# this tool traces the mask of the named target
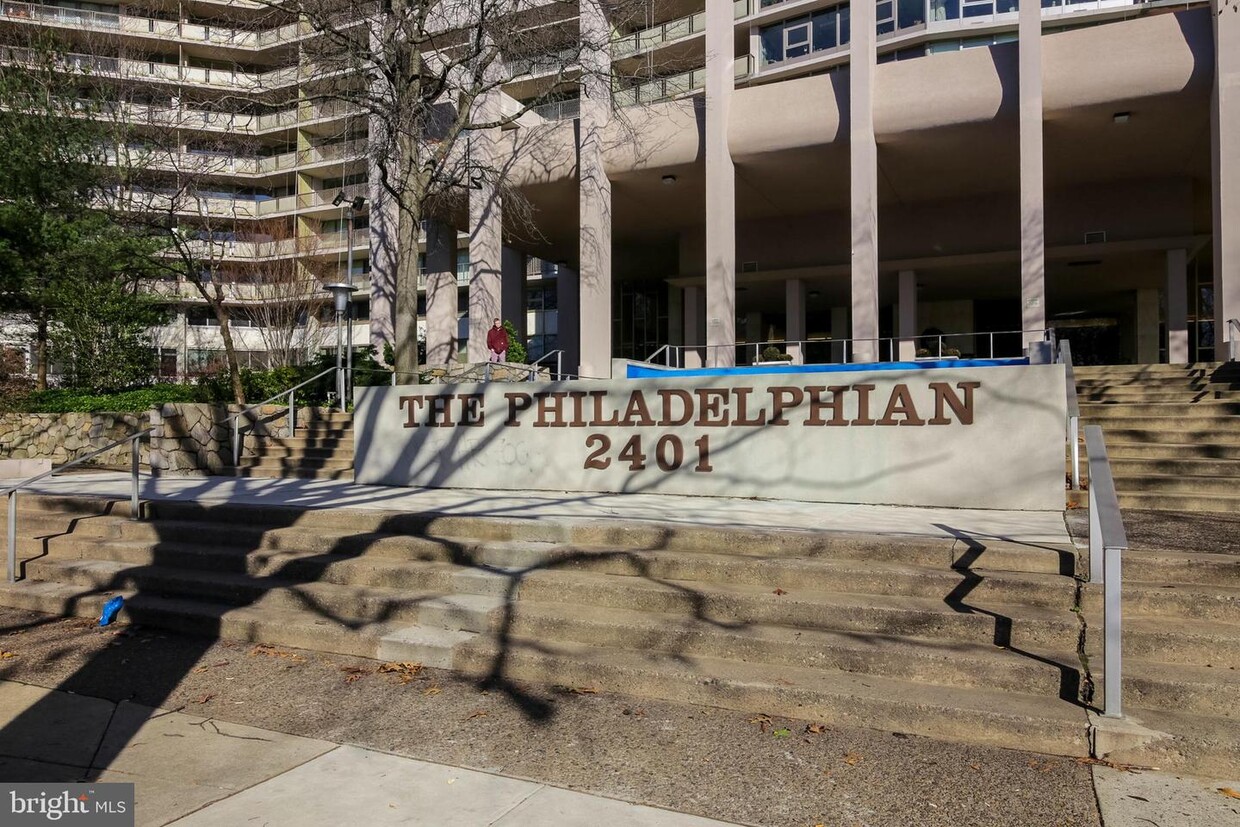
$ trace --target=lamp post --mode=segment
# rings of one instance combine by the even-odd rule
[[[337,333],[337,389],[340,408],[342,412],[346,410],[346,373],[344,369],[343,321],[349,313],[352,293],[358,289],[351,284],[343,283],[334,283],[325,286],[326,290],[332,294],[336,319]]]
[[[347,212],[347,232],[346,236],[347,260],[346,284],[352,289],[353,281],[353,238],[356,213],[362,209],[366,200],[364,196],[357,196],[348,201]],[[346,357],[348,388],[352,388],[353,352],[354,347],[352,306],[351,301],[348,306],[347,327],[347,340],[348,344]],[[340,206],[346,202],[346,197],[342,189],[335,197],[332,202],[334,206]]]

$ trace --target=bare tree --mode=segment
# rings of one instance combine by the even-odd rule
[[[296,236],[286,221],[263,221],[255,228],[262,240],[254,240],[254,257],[238,266],[238,271],[249,298],[248,313],[259,328],[267,353],[269,368],[297,365],[317,342],[318,333],[316,320],[322,307],[327,303],[322,280],[311,260],[324,245],[318,236]]]
[[[369,118],[369,154],[379,196],[394,206],[395,360],[398,371],[417,371],[416,304],[419,236],[423,219],[451,220],[472,187],[497,193],[507,186],[513,156],[493,150],[499,131],[522,122],[533,126],[542,120],[530,112],[543,103],[559,100],[576,90],[603,89],[610,96],[610,83],[588,84],[586,78],[610,73],[607,38],[582,37],[582,32],[600,29],[578,24],[583,14],[601,16],[601,7],[593,0],[559,0],[535,6],[520,0],[271,0],[272,5],[298,14],[318,35],[303,44],[304,59],[314,67],[314,81],[302,88],[308,98],[344,102]],[[504,86],[538,67],[539,82],[522,101],[503,94]],[[505,208],[510,215],[520,209],[519,197],[505,189]]]

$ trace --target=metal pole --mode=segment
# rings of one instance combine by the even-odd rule
[[[563,373],[562,368],[562,361],[563,351],[559,350],[556,354],[556,362],[557,366],[556,375],[556,381],[561,381]]]
[[[1079,433],[1079,417],[1074,416],[1069,418],[1069,441],[1071,457],[1071,466],[1072,490],[1080,491],[1080,456]]]
[[[239,463],[241,454],[240,433],[240,414],[232,418],[233,428],[233,450],[234,468],[239,467]]]
[[[353,315],[352,292],[347,307],[347,329],[348,333],[347,350],[347,370],[345,378],[345,389],[351,396],[353,381]],[[354,211],[351,204],[348,209],[347,260],[347,269],[346,284],[353,287],[353,238],[355,219]]]
[[[17,489],[9,491],[8,500],[7,549],[7,580],[10,585],[16,582],[16,551]]]
[[[131,447],[131,497],[130,501],[131,509],[130,520],[140,520],[139,492],[140,443],[141,436],[136,436],[130,441]]]
[[[344,389],[343,356],[343,313],[338,310],[336,315],[337,325],[337,352],[336,381],[339,405],[342,412],[345,410]]]
[[[1095,487],[1092,479],[1088,496],[1089,518],[1089,549],[1090,583],[1099,583],[1103,581],[1103,554],[1100,518]]]
[[[290,389],[288,403],[288,414],[289,432],[288,436],[290,439],[295,437],[296,423],[295,392]]]
[[[1105,548],[1104,553],[1105,561],[1104,594],[1104,717],[1122,717],[1122,613],[1121,548]]]

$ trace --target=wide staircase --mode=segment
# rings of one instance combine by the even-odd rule
[[[1240,509],[1240,364],[1234,363],[1204,363],[1186,366],[1160,365],[1080,367],[1074,369],[1083,424],[1097,424],[1102,426],[1121,507],[1156,510],[1237,513]]]
[[[524,519],[511,514],[477,517],[167,502],[143,503],[143,520],[129,520],[127,502],[22,496],[18,527],[21,582],[0,588],[0,605],[91,618],[113,594],[127,596],[125,620],[198,634],[456,669],[535,703],[555,686],[699,703],[738,710],[1074,756],[1091,752],[1086,707],[1095,681],[1081,655],[1094,647],[1085,623],[1093,596],[1077,584],[1075,549],[970,537],[924,538],[696,527],[678,523]],[[1129,634],[1135,657],[1174,665],[1210,652],[1219,675],[1233,678],[1240,654],[1240,635],[1170,618],[1178,600],[1155,594],[1148,602],[1151,621]],[[1141,671],[1140,706],[1188,716],[1205,709],[1220,720],[1237,708],[1235,687],[1214,693],[1200,689],[1187,704],[1184,670],[1171,665]],[[1214,726],[1176,741],[1175,755],[1159,755],[1160,766],[1220,775],[1237,770],[1240,740],[1234,731]],[[1213,608],[1235,623],[1233,604]]]
[[[354,447],[352,414],[324,408],[303,408],[298,413],[295,432],[292,438],[249,434],[245,436],[243,452],[239,466],[225,470],[230,475],[250,477],[278,477],[312,479],[353,479]]]

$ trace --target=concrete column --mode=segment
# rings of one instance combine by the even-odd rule
[[[717,0],[706,4],[705,170],[706,174],[706,329],[707,363],[711,366],[731,366],[735,364],[735,274],[736,270],[735,173],[727,136],[734,79],[734,29],[732,4]]]
[[[503,247],[501,257],[502,285],[502,310],[501,317],[513,324],[523,342],[528,335],[525,307],[525,258],[524,254],[509,247]]]
[[[1019,77],[1019,125],[1021,216],[1021,298],[1023,338],[1026,345],[1043,339],[1040,332],[1046,328],[1045,299],[1045,238],[1041,8],[1038,2],[1021,2],[1018,19]]]
[[[612,342],[612,207],[611,185],[603,165],[603,134],[612,114],[609,47],[611,30],[600,0],[583,0],[580,4],[580,33],[583,46],[580,116],[577,121],[579,193],[580,248],[579,288],[580,296],[580,376],[592,378],[607,378],[611,376]]]
[[[458,287],[456,278],[457,232],[454,226],[433,220],[427,224],[426,277],[426,364],[436,366],[455,361],[457,352],[458,315]]]
[[[1166,323],[1168,343],[1167,353],[1169,364],[1187,364],[1189,360],[1189,347],[1187,313],[1188,292],[1187,287],[1187,251],[1183,249],[1167,251],[1166,272]]]
[[[684,289],[683,299],[684,321],[684,342],[686,346],[684,352],[683,367],[704,367],[704,353],[700,348],[705,342],[706,296],[702,287],[690,286]]]
[[[369,258],[371,263],[370,314],[370,344],[374,346],[382,360],[385,344],[395,345],[396,271],[399,259],[398,226],[398,207],[379,181],[379,166],[372,160],[370,165]],[[382,142],[372,133],[372,143],[377,146]],[[416,326],[416,295],[414,300],[415,318],[408,323]],[[377,157],[372,150],[370,158]],[[416,249],[409,254],[418,255]]]
[[[491,174],[481,174],[479,184],[470,188],[469,195],[469,362],[485,362],[489,356],[486,349],[486,333],[495,317],[502,313],[503,204],[498,183]],[[470,135],[472,154],[491,156],[498,129]],[[490,107],[491,102],[483,102],[481,107]]]
[[[848,331],[849,308],[845,307],[832,307],[831,316],[832,362],[837,363],[844,363],[848,355],[847,343],[849,330]]]
[[[878,216],[877,151],[873,122],[874,77],[876,66],[876,10],[874,0],[863,0],[851,5],[850,111],[851,251],[851,294],[852,336],[854,340],[851,356],[853,362],[872,362],[878,359],[879,314],[878,295]]]
[[[1159,290],[1151,288],[1136,290],[1136,303],[1135,326],[1136,342],[1135,355],[1137,364],[1157,364],[1159,360],[1159,325],[1160,319]]]
[[[897,316],[899,341],[898,346],[898,357],[901,362],[916,359],[917,305],[916,271],[899,271]]]
[[[563,371],[574,376],[579,374],[581,329],[580,320],[580,296],[578,276],[575,271],[563,265],[558,265],[556,285],[557,293],[557,347],[564,351],[563,360]]]
[[[1232,347],[1240,352],[1239,331],[1234,331],[1227,322],[1240,317],[1240,15],[1235,0],[1211,0],[1215,35],[1215,76],[1212,112],[1214,288],[1216,360],[1228,360]]]
[[[806,311],[807,293],[805,281],[798,279],[787,279],[785,293],[786,337],[789,341],[785,351],[793,357],[793,363],[804,364],[804,354],[802,342],[806,337],[807,331]]]

